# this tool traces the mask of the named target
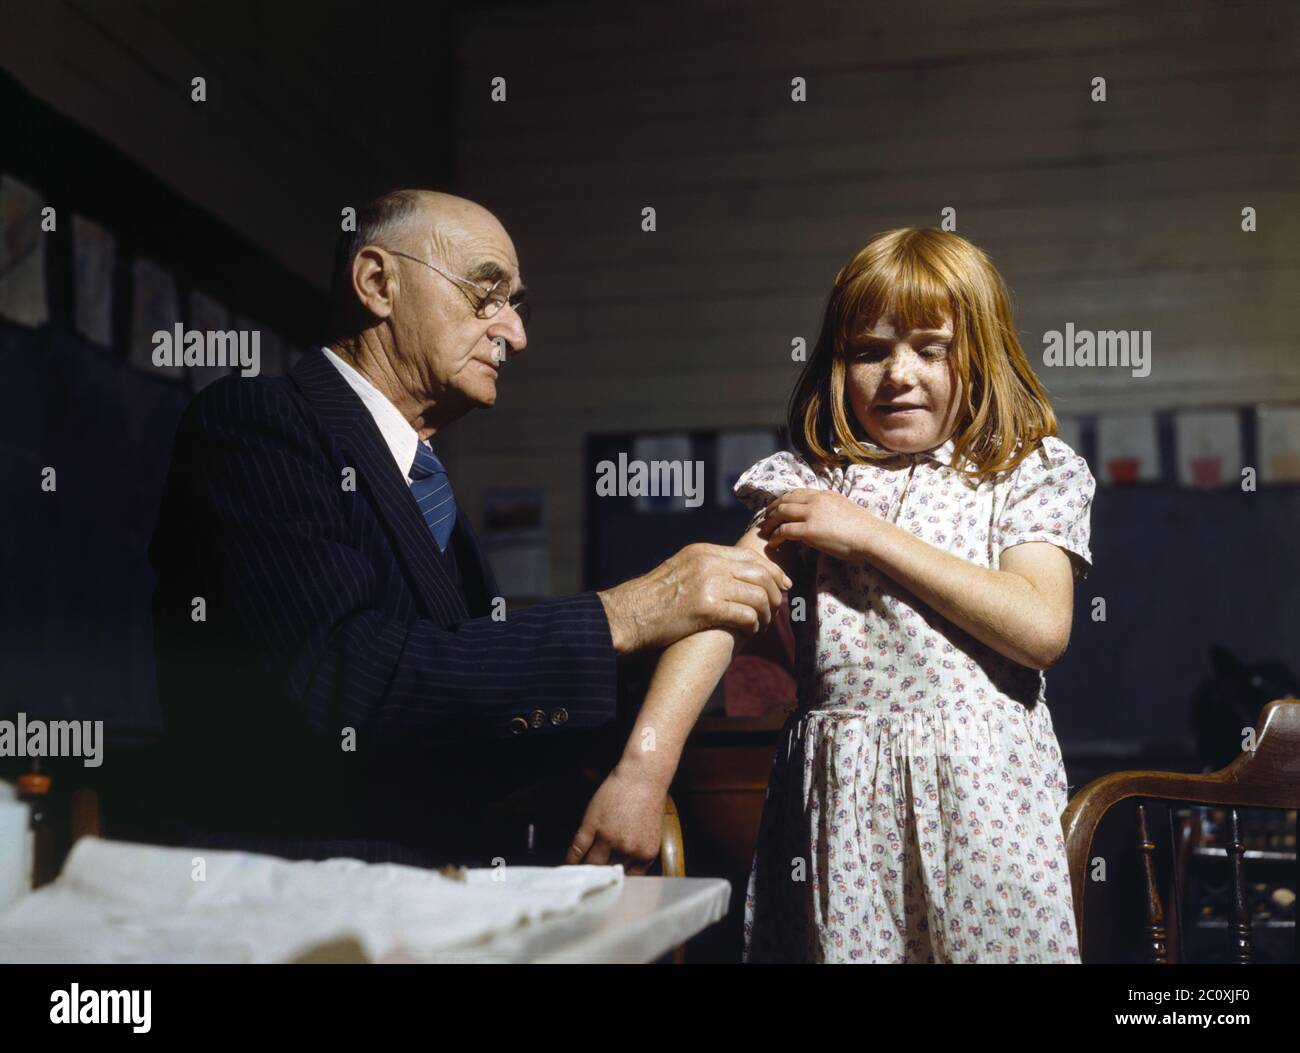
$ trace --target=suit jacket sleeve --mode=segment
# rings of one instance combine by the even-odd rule
[[[161,579],[167,573],[173,539],[162,545],[164,532],[184,532],[182,565],[197,566],[209,623],[226,620],[257,657],[256,669],[315,732],[337,739],[347,726],[372,743],[408,748],[425,740],[510,736],[511,719],[543,710],[547,720],[527,731],[529,737],[612,720],[616,706],[616,664],[606,614],[595,592],[551,600],[495,620],[484,616],[445,626],[428,619],[401,620],[380,607],[376,566],[357,546],[347,503],[366,499],[358,492],[347,492],[313,425],[286,386],[222,381],[197,398],[181,424],[154,555]],[[189,599],[177,596],[171,616],[190,621]],[[550,718],[559,708],[568,714],[561,724]]]

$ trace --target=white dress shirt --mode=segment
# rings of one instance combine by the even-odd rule
[[[417,432],[394,405],[365,377],[329,348],[323,348],[325,355],[360,398],[374,420],[407,484],[412,482],[410,474],[420,440]]]

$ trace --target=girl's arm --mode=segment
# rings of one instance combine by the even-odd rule
[[[1028,668],[1049,669],[1068,645],[1073,613],[1073,569],[1064,550],[1048,542],[1026,542],[1004,551],[1000,570],[987,569],[941,550],[901,528],[887,522],[840,494],[798,489],[770,504],[760,533],[772,543],[800,542],[849,562],[869,562],[950,621],[1002,655]]]
[[[1060,657],[1068,646],[1073,614],[1073,571],[1065,551],[1047,542],[1027,542],[1004,551],[1000,570],[984,568],[936,548],[895,525],[884,523],[890,530],[881,532],[870,545],[870,561],[949,620],[1014,662],[1035,669],[1049,669]]]
[[[688,735],[735,654],[748,637],[736,631],[712,628],[684,638],[665,649],[657,665],[644,701],[620,761],[593,798],[566,857],[566,863],[600,864],[622,862],[631,873],[643,872],[659,853],[665,796],[676,771]],[[737,543],[774,559],[794,581],[793,545],[779,551],[767,547],[754,526]]]

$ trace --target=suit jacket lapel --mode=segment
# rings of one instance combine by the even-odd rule
[[[452,541],[463,582],[465,598],[472,616],[481,617],[491,613],[491,602],[500,594],[494,574],[462,509],[458,510]]]
[[[464,599],[434,553],[432,537],[403,476],[399,472],[390,451],[366,407],[321,350],[307,352],[289,375],[313,406],[337,448],[342,464],[355,467],[359,487],[369,493],[383,522],[387,525],[396,551],[415,590],[430,615],[468,617]]]

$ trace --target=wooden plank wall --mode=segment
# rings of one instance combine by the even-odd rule
[[[496,211],[514,236],[537,308],[528,350],[504,369],[498,405],[461,422],[446,441],[460,500],[476,516],[488,485],[544,485],[549,493],[553,589],[560,594],[581,587],[583,510],[595,484],[583,476],[583,439],[591,432],[740,426],[778,422],[797,370],[788,353],[794,336],[812,340],[833,274],[874,232],[904,225],[937,225],[944,206],[956,208],[958,231],[991,252],[1013,289],[1022,344],[1041,367],[1043,331],[1065,327],[1152,330],[1153,368],[1145,379],[1121,370],[1039,368],[1061,412],[1300,400],[1293,314],[1300,260],[1297,192],[1300,152],[1300,14],[1287,2],[845,3],[705,3],[508,5],[461,14],[457,69],[457,189]],[[1240,230],[1242,207],[1258,209],[1258,232]],[[490,101],[491,78],[506,77],[507,102]],[[1108,101],[1090,101],[1091,79],[1106,77]],[[807,103],[790,101],[794,76],[807,78]],[[640,230],[644,206],[657,209],[657,232]]]

